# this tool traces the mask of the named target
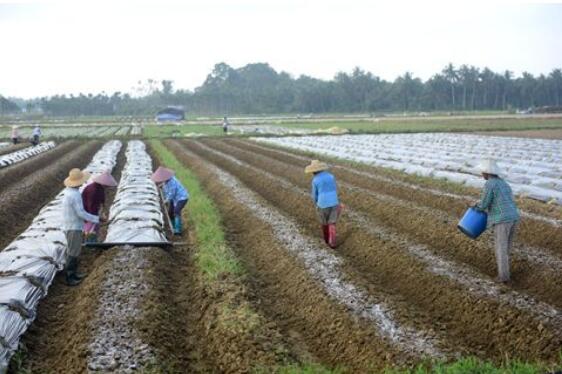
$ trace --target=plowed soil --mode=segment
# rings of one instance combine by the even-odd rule
[[[4,147],[0,148],[0,156],[6,154],[11,153],[30,146],[30,143],[22,143],[15,145],[11,145]]]
[[[48,165],[44,164],[42,159],[37,159],[43,167],[14,182],[8,188],[0,190],[0,206],[2,210],[0,217],[0,249],[4,248],[22,231],[27,228],[40,209],[54,198],[64,187],[62,183],[71,168],[77,167],[82,168],[86,167],[97,150],[100,146],[100,142],[88,142],[78,146],[64,155],[59,153],[57,161],[52,160]],[[35,161],[30,161],[30,165]]]
[[[414,194],[408,199],[389,199],[380,195],[391,195],[387,190],[379,191],[375,185],[358,188],[357,181],[346,180],[344,186],[340,183],[342,199],[349,207],[348,213],[338,226],[341,233],[341,241],[336,253],[344,260],[346,276],[357,281],[374,293],[383,290],[408,306],[403,312],[397,311],[399,322],[410,320],[413,326],[431,328],[452,347],[456,347],[460,353],[467,353],[500,361],[504,356],[555,361],[561,345],[561,319],[557,310],[545,319],[539,310],[551,310],[550,304],[560,308],[560,274],[522,259],[516,260],[514,266],[514,283],[507,287],[495,285],[491,280],[494,274],[493,257],[487,242],[470,242],[458,235],[452,222],[443,221],[443,214],[431,214],[431,209],[418,209],[425,201],[418,202]],[[191,141],[183,142],[186,148],[237,177],[250,188],[274,206],[301,224],[303,229],[311,236],[319,235],[316,216],[308,195],[309,180],[304,179],[302,165],[295,165],[294,160],[283,162],[259,153],[257,149],[247,150],[243,144],[230,144],[224,141],[208,140],[203,143]],[[437,262],[462,271],[458,274],[454,271],[446,272],[436,269]],[[433,256],[435,263],[421,261],[420,253]],[[514,288],[529,295],[535,304],[525,304],[526,296],[521,296]],[[240,229],[247,218],[236,216],[236,227]],[[264,242],[262,251],[269,250]],[[461,280],[460,273],[469,275]],[[213,196],[219,200],[220,193]],[[542,248],[548,252],[553,248]],[[528,274],[533,269],[536,273]]]
[[[2,183],[0,186],[0,193],[13,184],[18,182],[29,175],[36,172],[42,172],[47,167],[57,162],[59,158],[64,157],[72,150],[80,144],[75,141],[68,141],[57,145],[56,147],[52,149],[30,158],[0,170],[0,179]]]
[[[90,332],[87,327],[94,315],[97,306],[100,290],[103,280],[115,251],[104,251],[89,249],[83,249],[80,259],[80,271],[86,273],[87,277],[79,287],[67,287],[62,272],[58,274],[50,288],[48,295],[39,304],[36,319],[22,339],[22,343],[25,348],[25,368],[32,372],[49,373],[83,373],[86,369],[87,346],[89,342]],[[113,175],[118,182],[125,161],[124,152],[124,144],[117,158],[117,163],[113,171]],[[106,194],[106,208],[110,206],[113,201],[116,190],[110,188]],[[81,157],[83,165],[78,167],[84,168],[89,163],[93,154]],[[102,225],[101,238],[105,236],[106,227]],[[61,189],[59,181],[56,188]]]

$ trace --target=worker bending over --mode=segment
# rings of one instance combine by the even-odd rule
[[[153,174],[151,178],[157,185],[163,189],[164,197],[165,201],[164,202],[168,208],[168,213],[173,223],[173,231],[175,235],[181,235],[182,231],[182,222],[181,211],[185,206],[189,199],[189,194],[186,188],[175,178],[174,171],[160,166]]]
[[[114,187],[118,186],[116,181],[109,172],[105,172],[94,177],[91,182],[82,190],[82,197],[84,208],[89,214],[100,216],[105,216],[106,212],[104,210],[105,196],[106,188]],[[84,224],[83,231],[84,241],[87,243],[94,243],[98,241],[99,228],[99,224],[94,222],[86,221]]]
[[[516,206],[511,188],[505,180],[500,177],[501,171],[495,161],[491,159],[481,161],[480,170],[483,177],[486,181],[482,193],[480,202],[476,206],[477,209],[488,212],[488,218],[487,223],[489,227],[493,227],[495,239],[495,250],[498,273],[497,282],[507,283],[510,279],[510,275],[509,256],[515,235],[518,222],[520,218],[519,212]]]
[[[336,248],[336,225],[341,209],[338,198],[336,181],[334,175],[329,172],[327,164],[314,159],[305,169],[305,173],[309,174],[313,174],[311,195],[317,209],[322,226],[323,236],[326,243],[332,248]]]
[[[67,241],[66,268],[65,266],[66,279],[66,283],[71,286],[78,285],[85,276],[84,274],[78,272],[79,258],[81,252],[82,240],[82,232],[84,221],[99,223],[99,216],[91,214],[85,211],[79,189],[90,177],[89,173],[76,168],[70,170],[68,177],[63,181],[66,188],[64,191],[63,206],[64,221],[63,226]]]

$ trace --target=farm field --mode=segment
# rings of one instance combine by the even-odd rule
[[[105,241],[163,241],[167,228],[156,189],[148,177],[161,164],[171,167],[192,194],[184,214],[187,230],[173,241],[185,243],[167,250],[149,246],[83,250],[81,268],[89,275],[79,287],[67,287],[60,275],[46,280],[47,294],[36,295],[27,310],[36,310],[36,316],[25,319],[19,350],[13,345],[10,372],[223,372],[369,372],[391,367],[406,368],[436,360],[447,363],[467,356],[501,365],[506,358],[549,368],[559,366],[562,341],[562,248],[562,207],[530,199],[519,200],[524,216],[513,255],[513,282],[506,286],[494,283],[495,269],[491,234],[472,242],[455,229],[457,220],[478,193],[469,186],[454,187],[383,168],[330,159],[346,209],[339,225],[338,249],[328,249],[320,238],[316,214],[309,197],[309,179],[302,173],[312,156],[304,150],[283,149],[245,138],[202,138],[112,142],[69,140],[60,142],[54,149],[0,170],[0,199],[2,210],[14,213],[1,219],[0,248],[25,247],[30,233],[53,226],[40,219],[54,210],[64,178],[71,167],[87,167],[92,171],[112,168],[120,187],[108,194],[109,223],[101,229]],[[60,266],[61,243],[59,238],[55,260]],[[40,237],[58,238],[59,230]],[[0,280],[14,276],[0,270]]]
[[[43,139],[85,138],[98,138],[121,137],[125,137],[129,135],[141,135],[142,131],[141,126],[128,122],[114,125],[94,124],[68,124],[63,126],[47,125],[41,127]],[[25,142],[31,135],[33,126],[21,126],[19,129],[20,138]],[[8,139],[11,134],[11,126],[4,126],[0,128],[0,139]]]

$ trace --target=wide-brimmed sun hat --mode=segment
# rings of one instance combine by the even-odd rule
[[[161,166],[152,174],[151,178],[155,183],[159,183],[167,181],[175,175],[174,171],[164,167]]]
[[[313,173],[326,170],[329,168],[327,164],[318,160],[312,160],[310,164],[311,165],[306,166],[305,171],[305,173]]]
[[[67,187],[78,187],[85,183],[90,177],[90,173],[86,171],[82,171],[78,168],[74,168],[69,171],[69,175],[68,176],[64,181],[64,185]]]
[[[116,187],[118,184],[116,180],[114,179],[110,173],[106,171],[106,172],[103,173],[98,175],[93,178],[93,182],[94,182],[107,187]]]
[[[482,159],[479,165],[479,169],[481,173],[484,173],[491,174],[499,176],[502,172],[501,170],[494,159]]]

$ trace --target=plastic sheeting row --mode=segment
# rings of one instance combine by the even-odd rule
[[[146,152],[144,143],[135,139],[129,142],[126,152],[127,161],[123,171],[114,202],[110,210],[108,231],[105,242],[110,243],[160,243],[167,242],[164,232],[164,218],[161,208],[159,192],[155,184],[150,178],[152,171],[152,159]]]
[[[256,139],[260,141],[293,148],[400,170],[408,173],[437,178],[442,178],[453,182],[480,188],[485,183],[479,175],[478,164],[483,157],[495,158],[504,172],[503,176],[509,181],[515,193],[546,202],[551,201],[562,205],[562,141],[556,140],[497,137],[486,136],[434,133],[429,134],[357,135],[351,135],[335,137],[292,137],[277,139]]]
[[[10,153],[0,156],[0,168],[2,168],[24,160],[36,155],[42,153],[55,147],[57,145],[52,141],[47,142],[43,142],[36,146],[29,147]]]
[[[0,373],[5,371],[11,357],[17,348],[20,337],[26,330],[35,318],[35,313],[39,300],[46,295],[56,273],[64,267],[67,247],[66,239],[62,227],[63,222],[62,205],[64,194],[64,189],[47,205],[41,210],[29,227],[0,253]],[[94,175],[108,170],[112,170],[116,162],[116,157],[121,147],[121,141],[109,141],[94,156],[92,161],[86,169]]]

